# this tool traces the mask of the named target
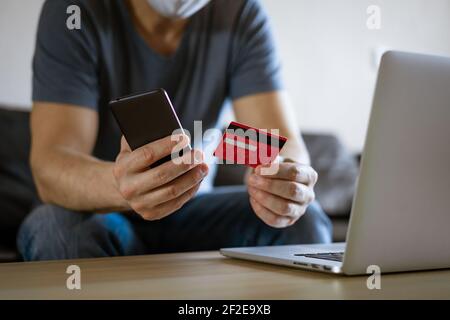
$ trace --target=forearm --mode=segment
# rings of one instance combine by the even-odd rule
[[[123,211],[129,210],[129,208],[117,189],[116,183],[113,173],[113,163],[100,160],[88,155],[61,147],[57,148],[45,153],[45,157],[32,157],[31,161],[33,174],[40,196],[44,202],[54,204],[77,211],[98,212]]]

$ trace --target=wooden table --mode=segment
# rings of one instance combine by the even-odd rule
[[[191,253],[91,259],[25,263],[0,264],[0,299],[367,299],[450,299],[450,270],[382,275],[381,290],[368,290],[366,286],[366,277],[345,277],[264,264],[231,259],[223,257],[217,252],[197,252]],[[66,281],[69,276],[66,272],[67,266],[77,264],[81,270],[81,290],[67,290]]]

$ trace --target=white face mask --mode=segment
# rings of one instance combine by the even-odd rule
[[[191,16],[208,4],[212,0],[147,0],[151,7],[159,13],[164,16],[170,18],[178,18],[182,19],[187,18]]]

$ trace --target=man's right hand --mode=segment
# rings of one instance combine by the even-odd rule
[[[132,151],[123,136],[121,142],[121,150],[115,162],[113,172],[120,193],[134,211],[147,220],[159,220],[178,210],[195,195],[199,188],[201,182],[208,172],[208,167],[203,161],[202,151],[194,150],[185,153],[179,161],[168,161],[156,167],[150,168],[152,164],[169,155],[176,149],[185,148],[189,143],[188,137],[184,135],[179,135],[177,140],[170,136],[151,143]]]

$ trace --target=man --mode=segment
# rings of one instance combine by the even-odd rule
[[[309,165],[308,154],[289,109],[289,102],[282,90],[278,65],[266,16],[256,0],[80,0],[76,1],[48,0],[42,9],[34,57],[31,166],[38,191],[43,203],[32,211],[19,230],[18,245],[25,260],[77,258],[212,249],[228,246],[265,245],[330,241],[330,222],[314,200],[313,188],[318,176]],[[230,100],[238,121],[260,128],[276,128],[289,139],[283,150],[284,161],[275,175],[262,175],[260,168],[251,173],[247,181],[247,188],[232,188],[212,189],[213,168],[201,160],[189,165],[179,165],[171,162],[149,169],[150,165],[168,154],[178,142],[187,143],[186,138],[173,142],[171,136],[149,144],[132,152],[112,119],[107,103],[114,98],[160,87],[165,88],[171,97],[182,124],[192,132],[194,120],[201,120],[204,129],[214,127],[225,102]],[[74,4],[80,8],[81,29],[70,30],[66,25],[67,7]],[[205,157],[200,150],[187,156]]]

